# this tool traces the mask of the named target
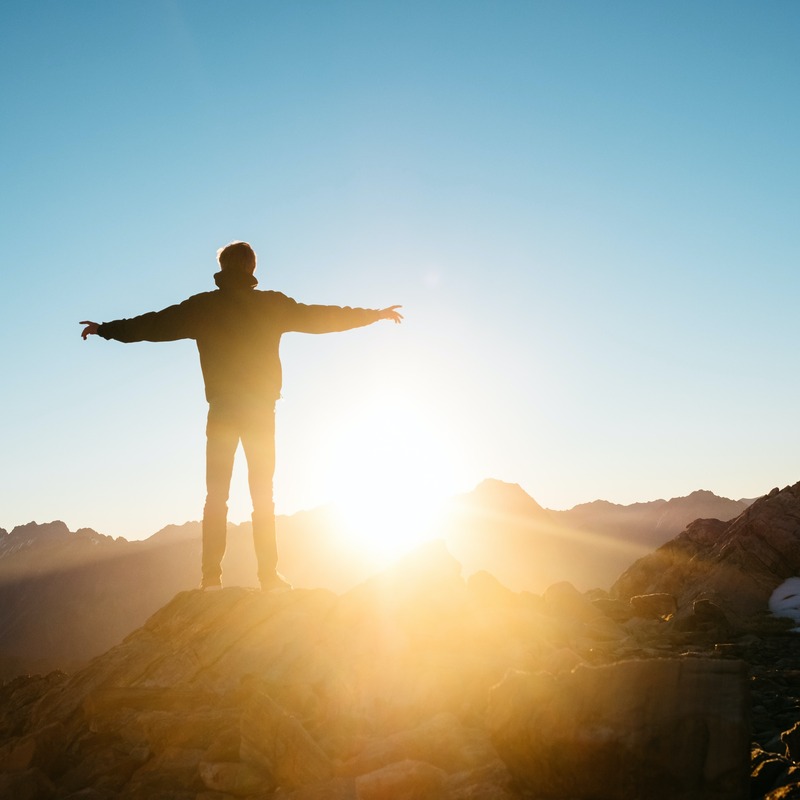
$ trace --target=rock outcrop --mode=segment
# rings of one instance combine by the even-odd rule
[[[688,787],[685,798],[715,798],[716,785],[727,785],[736,799],[737,783],[726,770],[746,735],[745,688],[737,662],[657,658],[670,655],[669,646],[640,638],[637,619],[618,624],[567,582],[553,586],[543,596],[512,592],[485,572],[463,580],[459,565],[439,543],[433,543],[389,571],[339,596],[327,590],[300,590],[270,595],[244,588],[181,593],[122,642],[70,677],[56,672],[45,678],[16,679],[0,688],[0,794],[17,797],[186,800],[276,797],[285,800],[380,800],[402,798],[513,800],[535,785],[525,767],[543,745],[564,764],[583,765],[603,752],[607,759],[589,797],[622,797],[613,784],[622,779],[609,765],[623,757],[659,765],[661,780]],[[524,726],[524,698],[510,690],[519,674],[538,687],[538,711],[550,713],[550,726],[535,737]],[[692,772],[685,780],[669,772],[666,751],[691,733],[692,750],[675,763]],[[555,780],[546,797],[575,797],[570,787]],[[642,691],[632,691],[632,674],[641,675]],[[597,708],[590,730],[583,715]],[[718,707],[724,699],[728,715],[723,721]],[[683,709],[669,718],[665,709]]]
[[[492,741],[518,783],[536,797],[674,800],[699,796],[708,800],[745,800],[749,795],[749,699],[743,662],[702,659],[659,659],[644,661],[630,661],[603,667],[579,667],[567,675],[511,673],[490,692],[488,723]]]
[[[612,587],[612,596],[623,599],[654,593],[672,594],[677,602],[677,616],[686,618],[699,615],[712,613],[712,606],[719,610],[730,622],[741,625],[751,616],[763,614],[775,589],[789,577],[800,575],[800,483],[781,490],[776,489],[754,503],[730,523],[711,519],[696,520],[679,536],[633,564]]]

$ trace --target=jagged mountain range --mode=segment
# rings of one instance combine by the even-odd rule
[[[201,545],[199,522],[168,526],[142,542],[107,536],[86,528],[71,533],[63,521],[43,524],[32,523],[0,532],[0,677],[55,668],[73,669],[121,640],[180,591],[197,586]],[[694,520],[708,518],[730,520],[750,505],[749,500],[729,500],[701,490],[684,497],[623,506],[597,500],[563,512],[544,509],[518,485],[488,479],[468,493],[450,500],[432,533],[444,541],[467,575],[485,569],[514,591],[541,592],[553,582],[568,580],[581,590],[610,586],[633,562],[673,538]],[[340,517],[329,507],[277,519],[282,569],[297,587],[346,591],[369,577],[375,568],[344,529]],[[226,585],[255,586],[255,569],[248,523],[230,526],[228,551],[223,565]]]
[[[486,569],[512,590],[540,592],[554,582],[567,580],[583,591],[596,587],[607,588],[630,564],[676,536],[693,520],[708,518],[731,520],[750,505],[751,500],[730,500],[704,490],[696,491],[685,497],[624,505],[600,501],[579,505],[567,511],[554,511],[543,508],[519,486],[494,480],[486,480],[470,493],[454,498],[446,510],[438,527],[450,550],[468,573]]]

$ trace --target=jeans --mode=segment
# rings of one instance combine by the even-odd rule
[[[207,494],[203,517],[203,542],[202,569],[204,585],[220,584],[222,558],[226,550],[227,508],[235,453],[240,440],[247,460],[249,485],[253,509],[253,537],[259,580],[265,581],[275,574],[277,563],[277,552],[273,492],[273,481],[275,466],[275,415],[274,402],[215,401],[210,403],[207,424],[206,472]]]

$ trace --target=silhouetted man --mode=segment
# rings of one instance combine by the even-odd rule
[[[397,305],[379,310],[301,304],[279,292],[256,290],[256,253],[247,242],[233,242],[217,252],[220,269],[214,276],[218,289],[193,296],[179,304],[132,318],[103,323],[84,321],[83,339],[92,334],[122,342],[196,340],[209,408],[207,424],[206,474],[207,494],[203,516],[202,589],[221,589],[221,563],[226,547],[227,506],[235,452],[241,440],[247,461],[250,492],[253,506],[252,524],[259,579],[264,592],[291,587],[278,573],[273,492],[275,461],[275,403],[281,391],[280,337],[284,332],[328,333],[365,326],[384,319],[399,323],[402,318]]]

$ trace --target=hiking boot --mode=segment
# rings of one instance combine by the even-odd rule
[[[261,581],[261,591],[265,593],[282,592],[289,591],[293,589],[292,585],[279,573],[276,571],[273,575],[266,579]]]

